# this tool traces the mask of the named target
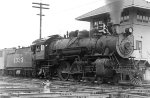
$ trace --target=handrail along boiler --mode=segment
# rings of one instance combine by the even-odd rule
[[[120,25],[111,25],[111,27],[104,26],[104,24],[102,24],[102,28],[100,30],[94,29],[89,32],[85,30],[83,31],[77,31],[71,32],[67,36],[67,38],[64,38],[58,35],[49,36],[47,39],[42,39],[34,41],[32,46],[34,66],[35,67],[37,76],[44,72],[44,76],[51,77],[56,76],[56,75],[62,80],[67,80],[70,78],[77,79],[75,80],[80,80],[85,78],[92,77],[97,80],[104,82],[105,81],[111,81],[116,82],[122,79],[122,75],[125,74],[126,78],[125,79],[133,80],[137,82],[139,85],[141,79],[133,78],[135,77],[130,75],[134,73],[137,77],[139,75],[138,71],[134,71],[137,70],[134,66],[133,60],[134,59],[130,58],[132,53],[133,53],[134,48],[133,43],[134,45],[134,41],[132,33],[133,31],[132,27],[128,28],[125,29],[123,33],[118,30],[119,26]],[[135,84],[136,83],[132,81],[132,83],[134,83]]]

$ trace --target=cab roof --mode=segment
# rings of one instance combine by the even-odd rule
[[[53,36],[49,36],[45,38],[38,39],[32,42],[32,45],[43,45],[48,43],[55,39],[59,39],[62,38],[61,36],[57,35],[51,35]]]

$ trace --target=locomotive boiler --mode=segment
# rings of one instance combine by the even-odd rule
[[[132,53],[134,49],[133,44],[133,37],[132,33],[133,31],[132,27],[128,28],[125,29],[124,32],[116,32],[118,31],[116,26],[113,26],[113,31],[105,28],[103,28],[99,31],[95,29],[95,30],[89,32],[85,30],[83,31],[75,31],[68,34],[66,34],[70,36],[65,37],[61,37],[57,35],[50,36],[46,39],[37,40],[33,42],[32,49],[34,57],[34,63],[36,67],[35,71],[36,69],[37,76],[43,73],[43,76],[50,77],[58,76],[61,80],[76,79],[74,80],[90,79],[99,81],[103,82],[106,81],[117,82],[122,79],[121,75],[125,73],[125,79],[131,78],[130,74],[131,75],[134,69],[133,67],[134,65],[132,58],[130,58]],[[134,81],[138,81],[132,76],[132,80],[134,78]],[[130,67],[131,71],[129,69]]]
[[[58,50],[70,48],[85,47],[88,51],[88,52],[90,51],[92,53],[97,53],[103,55],[109,55],[113,53],[114,53],[121,57],[122,58],[129,58],[131,55],[133,51],[133,35],[129,34],[129,36],[127,33],[117,34],[112,35],[110,34],[106,34],[108,33],[100,35],[98,34],[92,34],[95,36],[91,37],[86,37],[88,36],[84,37],[85,36],[81,33],[83,32],[79,32],[79,36],[77,37],[70,38],[57,40],[57,41],[52,42],[50,46],[50,50]]]

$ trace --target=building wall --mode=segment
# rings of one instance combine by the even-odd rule
[[[133,12],[133,24],[134,34],[133,32],[134,36],[134,46],[135,50],[133,54],[133,56],[137,57],[135,58],[144,59],[150,59],[150,14],[148,10],[137,8],[138,9],[134,9]]]
[[[134,46],[135,52],[134,50],[133,56],[139,59],[150,59],[150,11],[148,10],[137,8],[128,8],[124,10],[121,17],[121,22],[120,31],[121,33],[124,32],[125,28],[132,27],[133,27],[134,33],[133,31],[134,39]],[[90,26],[92,30],[94,27],[95,21],[103,21],[103,19],[104,15],[101,16],[103,17],[99,16],[99,17],[92,20],[91,22],[91,26]]]
[[[122,31],[126,29],[124,28],[133,27],[134,43],[134,51],[133,56],[137,58],[138,59],[150,59],[150,43],[149,45],[150,39],[150,13],[149,11],[145,9],[135,8],[130,8],[126,9],[126,11],[129,10],[129,16],[124,16],[127,18],[123,18],[122,16],[121,20],[126,19],[128,20],[123,21],[121,24],[120,32],[124,32]]]
[[[138,58],[150,58],[150,26],[146,26],[135,24],[133,25],[134,31],[134,43],[135,49],[134,56]],[[143,44],[139,45],[139,48],[141,45],[141,48],[139,49],[137,49],[138,47],[138,41],[141,41],[142,43]]]

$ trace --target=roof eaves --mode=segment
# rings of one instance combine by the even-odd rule
[[[84,19],[94,16],[101,14],[108,13],[110,11],[106,10],[108,11],[104,10],[102,13],[98,13],[99,11],[100,10],[105,8],[106,6],[107,5],[100,7],[87,13],[80,16],[74,19],[79,20],[83,20],[84,22]]]
[[[109,13],[110,11],[108,8],[109,4],[104,6],[103,6],[94,10],[80,16],[74,19],[77,19],[75,20],[85,21],[89,21],[90,19],[91,18],[97,15],[106,14],[104,13]],[[126,0],[128,1],[124,0],[125,1],[123,7],[123,9],[133,7],[142,8],[146,9],[150,9],[150,2],[148,5],[148,2],[144,0]]]

